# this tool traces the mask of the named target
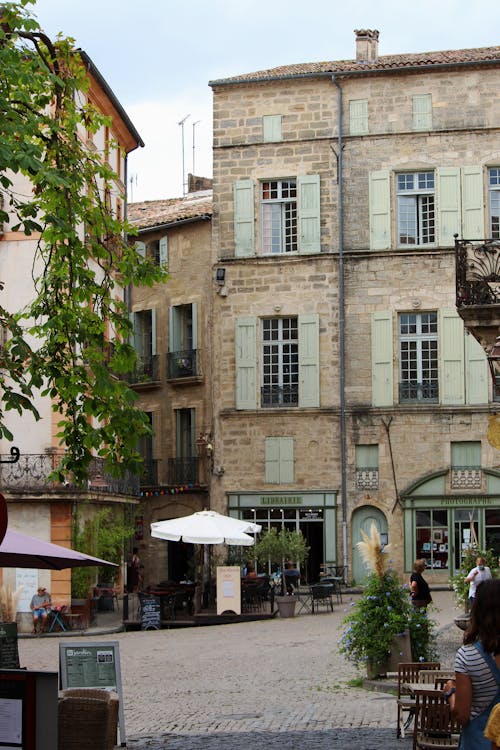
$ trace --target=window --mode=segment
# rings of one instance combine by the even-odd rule
[[[493,239],[500,239],[500,168],[496,167],[488,169],[489,191],[490,221],[490,237]]]
[[[168,365],[168,378],[176,378],[191,377],[198,374],[197,349],[197,305],[195,303],[173,306],[169,310],[169,342]]]
[[[282,484],[294,482],[294,442],[293,438],[287,437],[267,437],[265,440],[265,481],[269,483]]]
[[[438,401],[438,349],[437,326],[437,313],[433,312],[426,313],[407,313],[399,315],[400,361],[400,402]]]
[[[194,482],[198,481],[198,465],[195,448],[195,410],[190,408],[182,408],[175,411],[176,421],[176,458],[169,458],[168,464],[169,468],[169,473],[168,484],[181,484]]]
[[[426,94],[422,95],[416,95],[412,97],[412,104],[413,126],[413,130],[430,130],[432,127],[432,98],[431,94]]]
[[[355,445],[355,452],[356,476],[356,487],[359,489],[377,489],[379,485],[378,452],[378,445]]]
[[[157,461],[153,459],[154,451],[154,438],[153,433],[140,438],[138,447],[138,451],[143,460],[140,481],[142,485],[154,485],[158,483],[157,466]],[[148,421],[151,428],[153,427],[153,412],[145,412]]]
[[[500,556],[500,509],[485,509],[485,549],[493,549],[496,556]]]
[[[274,142],[282,140],[282,115],[266,115],[262,117],[263,133],[263,142]]]
[[[445,510],[418,510],[416,513],[416,559],[425,559],[427,567],[440,569],[448,567],[449,544],[448,525],[448,512]]]
[[[134,312],[131,315],[133,328],[133,341],[135,350],[138,356],[136,370],[132,375],[132,382],[138,383],[158,380],[159,375],[158,368],[158,357],[156,351],[156,309],[150,309]]]
[[[349,126],[351,135],[362,135],[368,133],[368,100],[351,100],[349,103]]]
[[[276,318],[262,320],[262,376],[261,405],[265,407],[286,406],[298,406],[298,333],[297,318]]]
[[[264,254],[272,254],[297,252],[297,187],[296,180],[285,180],[281,181],[264,181],[261,186],[262,208],[262,245]]]
[[[476,441],[467,441],[463,442],[451,442],[451,486],[456,489],[481,488],[482,483],[481,460],[481,443]]]
[[[403,245],[424,245],[434,243],[435,239],[435,214],[434,191],[434,171],[397,174],[398,218],[398,244]]]

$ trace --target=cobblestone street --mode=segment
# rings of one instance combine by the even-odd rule
[[[412,739],[396,740],[396,708],[394,695],[361,688],[360,673],[339,654],[338,645],[343,617],[349,605],[348,600],[332,614],[324,612],[292,618],[207,627],[85,636],[79,640],[119,642],[127,745],[132,750],[209,750],[224,749],[253,750],[278,747],[284,750],[305,747],[312,750],[376,750],[409,750]],[[433,613],[442,629],[438,644],[443,665],[450,667],[462,633],[452,623],[454,614],[450,592],[437,592],[434,599],[439,611]],[[19,641],[21,665],[28,668],[57,671],[59,638],[26,638]]]

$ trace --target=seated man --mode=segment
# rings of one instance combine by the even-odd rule
[[[41,620],[38,632],[44,632],[46,629],[48,614],[48,610],[50,609],[51,601],[50,593],[46,591],[46,587],[40,586],[37,591],[37,594],[33,595],[30,605],[33,615],[33,633],[34,635],[37,631],[40,619]]]

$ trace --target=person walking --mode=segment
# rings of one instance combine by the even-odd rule
[[[432,601],[429,585],[424,579],[422,574],[426,566],[425,560],[421,559],[417,559],[414,563],[413,567],[413,571],[410,578],[410,594],[412,605],[416,608],[426,608]]]
[[[485,565],[485,560],[482,556],[478,556],[476,562],[476,566],[470,571],[465,580],[469,585],[469,590],[468,594],[470,607],[472,607],[477,587],[482,581],[489,580],[492,578],[491,569]]]
[[[452,712],[462,726],[460,750],[491,750],[491,742],[483,734],[493,707],[500,702],[500,579],[489,579],[477,585],[476,593],[470,615],[470,622],[464,634],[463,645],[458,649],[455,660],[455,679],[446,684],[444,694],[450,705]]]

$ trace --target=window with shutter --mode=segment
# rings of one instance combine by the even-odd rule
[[[412,97],[413,113],[413,130],[428,130],[432,129],[432,98],[431,94],[426,94],[422,95],[416,95]]]
[[[351,135],[363,135],[368,133],[368,101],[365,99],[361,100],[351,100],[349,103],[349,129]]]
[[[263,142],[277,142],[282,140],[282,115],[266,115],[262,117],[263,133]]]
[[[265,479],[266,483],[283,484],[292,483],[294,480],[294,442],[293,438],[287,437],[267,437],[265,440]]]

